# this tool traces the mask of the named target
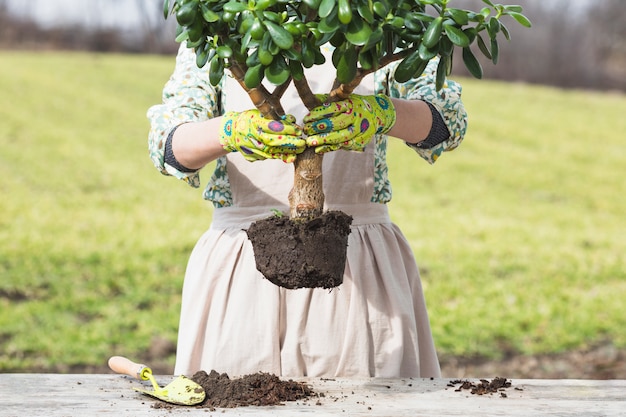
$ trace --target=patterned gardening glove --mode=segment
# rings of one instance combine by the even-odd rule
[[[387,133],[396,122],[396,111],[391,101],[386,95],[374,95],[368,96],[350,95],[348,99],[332,103],[328,103],[326,95],[319,95],[318,97],[324,104],[312,110],[304,119],[304,132],[308,136],[306,140],[307,146],[314,147],[317,154],[340,149],[359,151],[363,151],[374,135]]]
[[[228,112],[224,115],[219,139],[223,148],[230,152],[240,152],[245,159],[252,162],[265,159],[281,159],[285,162],[290,163],[294,161],[297,155],[305,150],[306,142],[302,136],[302,129],[295,124],[295,116],[287,115],[281,120],[273,120],[263,117],[259,111],[255,109],[241,112]]]

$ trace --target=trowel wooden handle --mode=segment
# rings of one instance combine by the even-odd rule
[[[134,362],[127,358],[120,356],[114,356],[109,359],[108,364],[111,370],[117,373],[124,374],[136,378],[140,380],[148,380],[149,376],[152,372],[150,368],[145,365]]]

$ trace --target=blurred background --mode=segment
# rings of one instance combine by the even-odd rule
[[[557,86],[623,91],[626,87],[626,5],[623,0],[519,0],[526,14],[534,24],[531,31],[513,23],[507,26],[512,34],[510,45],[502,45],[500,61],[497,66],[484,65],[485,78],[520,81]],[[174,41],[175,19],[163,20],[161,0],[0,0],[0,47],[19,49],[63,49],[117,52],[171,54],[178,48]],[[455,7],[482,8],[481,0],[456,0]],[[455,65],[457,74],[465,74],[463,65]]]

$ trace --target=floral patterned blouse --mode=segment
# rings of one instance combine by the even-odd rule
[[[193,187],[200,188],[200,179],[199,172],[182,172],[164,162],[164,146],[168,135],[173,128],[183,123],[206,120],[223,114],[223,100],[227,91],[223,90],[221,84],[215,87],[210,84],[208,77],[208,71],[197,67],[193,51],[181,45],[177,56],[175,69],[163,90],[163,103],[150,107],[147,116],[151,124],[148,141],[150,157],[154,165],[162,174],[173,176],[186,182]],[[438,58],[434,58],[420,77],[401,84],[393,79],[393,74],[398,62],[393,63],[377,71],[374,75],[375,91],[396,98],[423,100],[432,104],[441,114],[450,134],[448,139],[430,149],[423,149],[412,147],[423,159],[432,164],[445,152],[455,149],[464,138],[467,124],[467,115],[461,100],[461,85],[448,79],[440,91],[435,90],[435,81]],[[386,150],[387,135],[377,135],[374,141],[376,147],[375,154],[374,192],[371,199],[372,202],[386,203],[391,200],[391,188],[387,174]],[[223,207],[232,205],[232,197],[226,169],[226,158],[222,157],[217,160],[215,170],[203,194],[204,198],[212,202],[215,207]]]

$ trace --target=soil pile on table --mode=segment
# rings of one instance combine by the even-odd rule
[[[191,379],[203,387],[206,394],[206,400],[198,407],[209,408],[231,408],[245,406],[264,406],[279,405],[287,401],[294,401],[317,396],[307,384],[290,380],[282,380],[276,375],[261,372],[232,379],[225,373],[219,373],[213,370],[209,373],[201,371],[194,374]]]
[[[340,211],[329,211],[310,220],[295,221],[286,216],[275,216],[253,222],[246,232],[252,244],[255,256],[256,268],[267,279],[274,284],[288,289],[307,288],[335,288],[342,283],[346,260],[347,244],[352,217]]]

